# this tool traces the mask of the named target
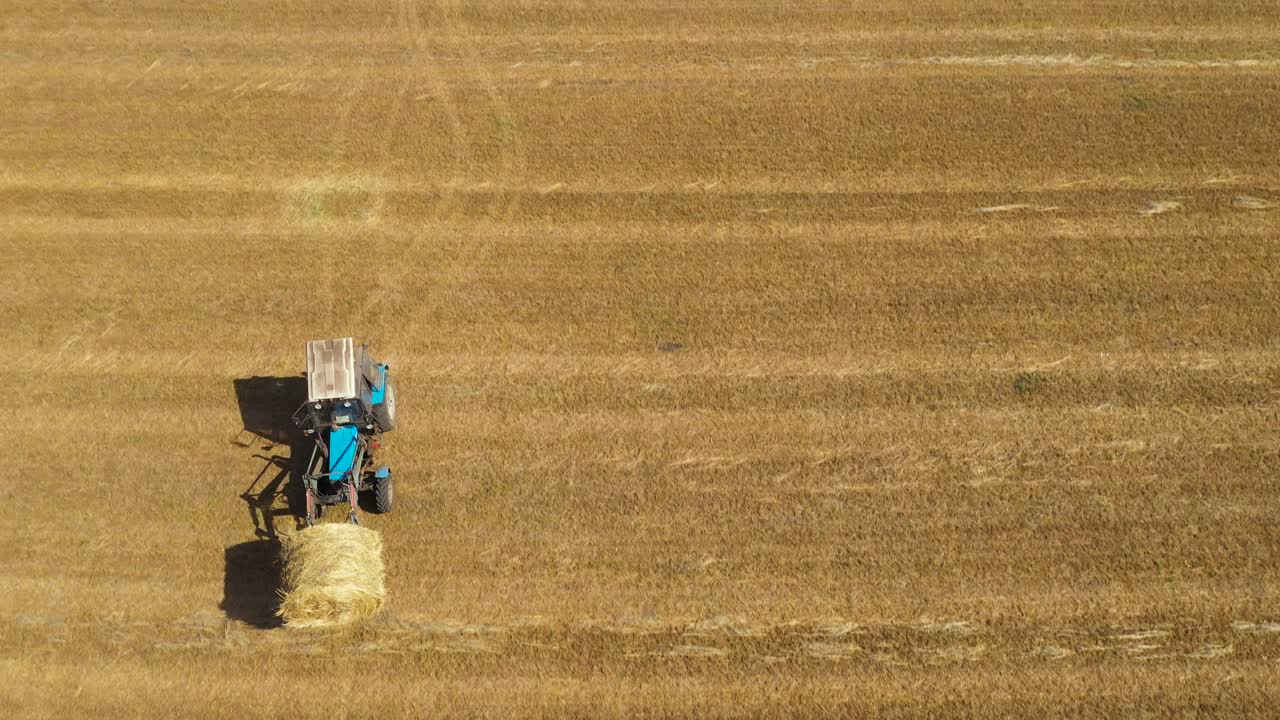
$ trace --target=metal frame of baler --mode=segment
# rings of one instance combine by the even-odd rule
[[[327,471],[316,472],[317,461],[324,460],[321,466],[327,465],[330,450],[314,420],[313,403],[309,401],[301,406],[294,414],[294,421],[304,434],[315,441],[306,471],[302,476],[305,497],[306,525],[311,526],[326,506],[339,504],[345,501],[349,503],[349,521],[358,524],[358,493],[372,488],[366,477],[366,470],[373,465],[373,455],[370,449],[378,449],[382,432],[373,419],[369,418],[375,429],[372,433],[357,432],[355,458],[351,468],[341,480],[333,480]],[[319,491],[321,479],[332,485],[339,485],[344,489],[338,493],[324,494]]]

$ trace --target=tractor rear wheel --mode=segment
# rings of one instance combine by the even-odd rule
[[[389,474],[385,477],[375,479],[374,492],[374,511],[377,513],[386,513],[392,511],[394,496],[394,484],[393,475]]]

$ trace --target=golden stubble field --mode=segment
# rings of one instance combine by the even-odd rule
[[[930,2],[749,4],[732,2],[208,3],[15,1],[0,6],[0,386],[8,402],[0,570],[0,714],[6,717],[783,716],[1268,714],[1280,700],[1280,533],[1275,522],[1280,464],[1280,8],[1269,2]],[[307,339],[345,335],[368,340],[399,376],[402,426],[386,443],[399,480],[396,513],[366,518],[387,542],[389,611],[367,627],[334,635],[271,628],[272,546],[263,508],[286,530],[290,447],[242,430],[282,412]]]

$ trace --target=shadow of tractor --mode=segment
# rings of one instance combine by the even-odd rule
[[[290,377],[253,377],[233,381],[244,429],[232,440],[233,444],[256,451],[252,456],[264,462],[262,468],[239,496],[245,503],[257,540],[230,546],[225,551],[224,597],[220,607],[228,617],[258,627],[275,627],[280,624],[275,615],[279,602],[280,571],[278,522],[284,522],[293,529],[299,528],[305,511],[301,479],[312,447],[292,423],[292,414],[307,399],[305,377]]]
[[[242,422],[243,429],[233,442],[244,447],[251,447],[254,443],[254,436],[264,442],[268,449],[274,445],[290,445],[298,434],[291,418],[293,414],[307,399],[307,382],[303,375],[287,377],[253,377],[234,380],[233,384]]]
[[[292,415],[307,399],[306,379],[301,376],[287,377],[257,377],[234,380],[234,387],[244,428],[232,442],[237,445],[255,450],[261,448],[262,453],[254,452],[253,457],[262,461],[264,465],[240,497],[245,501],[255,533],[260,539],[273,540],[277,538],[277,519],[289,519],[296,529],[304,514],[303,480],[313,443],[304,437],[292,421]]]

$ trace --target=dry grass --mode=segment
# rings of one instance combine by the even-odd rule
[[[1015,3],[993,0],[865,3],[573,2],[68,3],[21,0],[0,8],[0,346],[7,348],[0,389],[10,401],[0,573],[0,717],[227,716],[1051,716],[1261,715],[1280,704],[1280,536],[1275,519],[1280,453],[1280,232],[1277,228],[1280,5],[1259,0]],[[291,447],[246,440],[234,380],[299,373],[305,339],[352,334],[371,341],[399,373],[402,424],[384,450],[398,477],[396,512],[364,519],[386,542],[388,610],[366,623],[320,632],[279,632],[271,518],[286,530]]]
[[[282,598],[278,614],[290,628],[313,628],[342,626],[369,618],[382,608],[386,595],[382,539],[376,531],[348,523],[324,523],[285,536],[282,546],[283,583]]]

